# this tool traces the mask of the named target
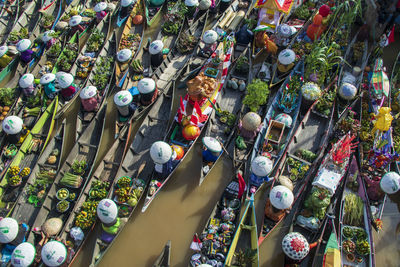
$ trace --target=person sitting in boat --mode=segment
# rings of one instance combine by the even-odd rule
[[[118,111],[119,117],[119,121],[126,121],[134,111],[137,107],[135,103],[131,101],[133,101],[133,97],[129,90],[121,90],[114,95],[114,103],[116,104]]]
[[[23,267],[34,266],[35,257],[37,254],[37,252],[35,248],[31,243],[27,242],[22,242],[24,243],[19,244],[13,251],[11,255],[11,265],[17,267]]]
[[[213,163],[218,159],[222,152],[222,147],[220,142],[216,139],[212,137],[205,137],[202,139],[203,145],[203,152],[202,150],[203,161],[207,163]]]
[[[255,35],[254,34],[255,47],[259,49],[264,49],[270,54],[274,55],[278,52],[278,48],[274,42],[270,39],[267,33],[267,30],[272,29],[268,26],[264,25],[258,25],[253,31]]]
[[[40,83],[43,87],[46,97],[52,100],[53,99],[55,98],[59,90],[56,89],[55,85],[56,75],[52,73],[45,73],[40,79]]]
[[[16,144],[21,143],[22,139],[26,136],[28,132],[24,126],[23,124],[23,120],[20,118],[16,116],[9,116],[4,119],[2,123],[2,127],[4,131],[7,135],[6,134],[6,139],[9,144]]]
[[[210,9],[210,8],[214,8],[215,6],[215,0],[200,0],[199,3],[198,9],[201,11],[205,11],[204,12]]]
[[[322,34],[324,32],[325,28],[322,24],[323,17],[321,15],[317,14],[313,19],[313,23],[309,26],[308,27],[306,33],[307,38],[305,38],[306,41],[311,42],[312,42],[319,39],[319,38]]]
[[[154,68],[156,68],[161,65],[164,59],[163,54],[164,45],[162,41],[160,40],[156,40],[152,42],[149,47],[149,52],[151,56],[150,58],[151,62],[151,66]]]
[[[217,46],[218,34],[213,30],[207,30],[204,34],[202,38],[202,40],[204,44],[204,46],[201,51],[201,54],[207,57],[211,56],[215,50]]]
[[[23,39],[19,41],[16,46],[18,52],[20,52],[20,57],[23,62],[26,63],[30,62],[33,58],[34,54],[34,51],[30,49],[32,45],[32,42],[28,39]]]
[[[113,240],[115,236],[118,232],[121,224],[120,219],[118,216],[118,207],[114,201],[110,199],[102,199],[99,203],[97,207],[97,215],[101,222],[103,231],[101,238],[103,242],[109,243]]]
[[[280,24],[277,28],[275,36],[274,41],[278,46],[284,47],[288,45],[290,41],[291,38],[290,37],[296,33],[296,29],[292,26],[287,25],[289,24]]]
[[[239,128],[240,136],[244,138],[249,140],[253,140],[261,129],[262,127],[261,118],[257,113],[253,112],[249,112],[245,114],[245,116],[239,121],[238,128]]]
[[[280,221],[285,215],[293,204],[294,198],[292,191],[287,187],[282,185],[278,185],[273,188],[270,192],[265,208],[265,216],[276,222]]]
[[[24,96],[27,97],[35,95],[36,88],[35,79],[33,75],[34,74],[28,73],[21,76],[21,78],[19,80],[19,86]]]
[[[268,158],[264,156],[256,156],[252,161],[250,171],[251,169],[250,182],[250,193],[255,193],[258,188],[265,182],[269,181],[269,177],[268,176],[272,170],[273,165],[272,161]]]
[[[79,15],[75,15],[71,17],[69,21],[69,25],[71,28],[71,34],[73,35],[76,31],[82,32],[86,29],[85,28],[82,24],[82,17]]]
[[[158,176],[163,178],[168,176],[172,171],[173,169],[177,164],[180,159],[178,158],[178,154],[172,148],[168,143],[162,141],[158,141],[154,143],[153,143],[150,149],[150,155],[155,164],[155,171],[157,175]]]
[[[46,45],[46,49],[49,49],[56,41],[55,34],[56,34],[54,30],[49,30],[42,34],[41,41]]]
[[[95,5],[94,10],[96,13],[96,20],[98,24],[104,17],[106,17],[107,13],[106,11],[107,7],[107,3],[105,2],[100,2]]]
[[[81,103],[84,110],[84,111],[89,112],[95,111],[98,107],[98,106],[100,99],[99,97],[97,88],[94,86],[87,86],[83,88],[80,93]]]
[[[58,238],[54,239],[56,240],[52,240],[45,243],[40,250],[39,256],[35,258],[35,262],[42,262],[46,266],[62,267],[66,267],[70,264],[73,257],[75,253],[71,246],[66,242]]]
[[[282,74],[288,72],[294,67],[296,59],[296,55],[294,51],[290,49],[284,49],[279,53],[277,63],[277,68],[278,72]]]
[[[9,54],[9,47],[6,45],[2,45],[4,46],[0,46],[0,68],[4,68],[8,66],[8,65],[12,60],[13,59]]]
[[[56,74],[56,81],[58,85],[61,89],[60,93],[64,100],[69,101],[67,100],[71,100],[77,91],[76,85],[74,83],[73,85],[74,78],[71,74],[62,72],[63,73],[58,73],[59,75]]]
[[[246,45],[246,46],[252,42],[254,37],[254,33],[250,30],[249,31],[248,26],[249,25],[245,24],[235,33],[235,39],[237,43],[242,45]]]
[[[22,243],[26,240],[26,235],[29,230],[29,226],[24,223],[19,223],[13,218],[8,217],[6,218],[0,218],[0,242],[2,245],[2,255],[1,259],[4,264],[10,261],[12,253],[17,246]]]
[[[139,93],[140,97],[140,103],[145,106],[149,105],[155,101],[157,97],[158,93],[156,83],[153,79],[149,78],[143,78],[138,82],[137,89]]]
[[[185,0],[185,6],[186,6],[188,11],[187,11],[186,15],[188,18],[192,18],[194,15],[199,5],[199,1],[197,0]]]
[[[291,267],[298,266],[301,262],[308,254],[310,250],[318,245],[319,241],[309,244],[305,237],[301,234],[297,232],[290,232],[283,238],[282,243],[282,249],[285,254],[285,267]]]
[[[134,6],[135,2],[134,0],[121,0],[121,6],[120,13],[120,17],[124,18],[128,16],[131,12]]]

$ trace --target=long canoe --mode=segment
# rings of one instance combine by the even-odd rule
[[[153,265],[153,267],[168,267],[170,266],[171,248],[171,242],[169,239],[166,244],[161,253]]]
[[[122,231],[133,214],[138,204],[145,194],[145,190],[150,182],[153,170],[149,150],[151,146],[167,129],[172,107],[173,95],[175,89],[172,82],[170,83],[168,93],[160,95],[149,112],[144,119],[135,136],[118,171],[115,178],[128,177],[134,180],[132,190],[137,189],[135,195],[137,199],[137,205],[131,206],[124,202],[116,202],[119,208],[126,211],[120,215],[121,222],[118,233],[111,238],[101,230],[98,231],[99,235],[93,248],[92,259],[90,266],[97,266],[106,253],[112,246],[115,240]],[[108,198],[114,199],[116,196],[114,191],[116,187],[118,179],[115,179],[108,194]]]
[[[338,235],[335,224],[335,217],[332,215],[327,215],[324,225],[321,230],[320,233],[317,246],[314,253],[311,267],[324,267],[341,266],[341,261],[340,251],[338,243]]]
[[[152,25],[154,21],[156,21],[159,16],[161,12],[161,11],[166,4],[165,2],[160,6],[153,6],[151,5],[149,0],[144,0],[145,5],[145,9],[146,21],[147,25],[150,26]]]
[[[15,202],[14,207],[10,216],[18,221],[23,222],[32,227],[33,224],[40,209],[41,204],[48,192],[52,183],[52,177],[54,178],[62,163],[61,158],[63,154],[64,146],[66,138],[65,132],[66,130],[66,120],[64,120],[54,136],[40,156],[37,162],[33,168],[31,168],[31,172],[26,182],[24,189]],[[50,161],[50,157],[55,157],[56,161]]]
[[[3,5],[0,12],[0,20],[1,30],[0,28],[1,43],[3,43],[6,39],[11,30],[17,21],[21,12],[20,7],[20,6],[23,1],[18,0],[14,0],[10,5],[6,6],[6,4],[3,4]]]

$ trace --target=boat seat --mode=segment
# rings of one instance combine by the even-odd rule
[[[242,229],[253,231],[252,230],[257,226],[253,225],[249,225],[241,224]]]
[[[89,144],[77,141],[79,142],[77,143],[81,146],[86,146],[92,148],[96,148],[96,150],[98,146],[96,145]]]
[[[44,163],[38,163],[39,167],[43,168],[47,168],[54,169],[56,166]]]
[[[181,142],[175,140],[171,140],[171,143],[178,145],[183,146],[187,148],[188,146],[188,144],[185,144]]]
[[[103,160],[105,164],[109,164],[113,165],[118,166],[121,164],[118,162],[111,161]]]

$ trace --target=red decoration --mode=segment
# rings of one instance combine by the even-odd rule
[[[304,250],[305,246],[304,242],[296,237],[291,240],[291,246],[294,251],[299,252]]]
[[[322,5],[319,9],[319,12],[318,12],[321,16],[325,18],[326,17],[329,15],[330,11],[330,7],[327,5],[326,4]]]

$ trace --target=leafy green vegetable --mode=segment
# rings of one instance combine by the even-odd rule
[[[331,197],[328,190],[320,188],[314,187],[313,187],[311,191],[311,193],[307,198],[304,205],[307,210],[311,211],[313,215],[317,218],[321,220],[324,218],[326,210],[330,203],[330,197]]]
[[[113,57],[101,57],[99,62],[97,64],[97,68],[93,76],[94,84],[97,88],[100,91],[104,89],[108,83],[110,77],[112,73],[112,69]]]
[[[247,93],[243,101],[243,104],[249,107],[250,110],[256,113],[260,106],[266,104],[270,92],[269,90],[268,83],[264,82],[259,79],[254,79],[252,83],[248,85],[247,89]]]
[[[103,44],[104,40],[105,37],[103,32],[102,32],[96,28],[96,29],[93,30],[88,40],[87,45],[86,52],[95,52],[99,51],[101,45]]]
[[[345,195],[344,215],[343,222],[348,225],[357,226],[361,226],[363,221],[363,212],[364,204],[361,198],[357,195],[353,193],[352,193]]]
[[[0,102],[2,105],[3,106],[9,106],[9,107],[14,103],[15,99],[15,89],[13,88],[0,88]]]

